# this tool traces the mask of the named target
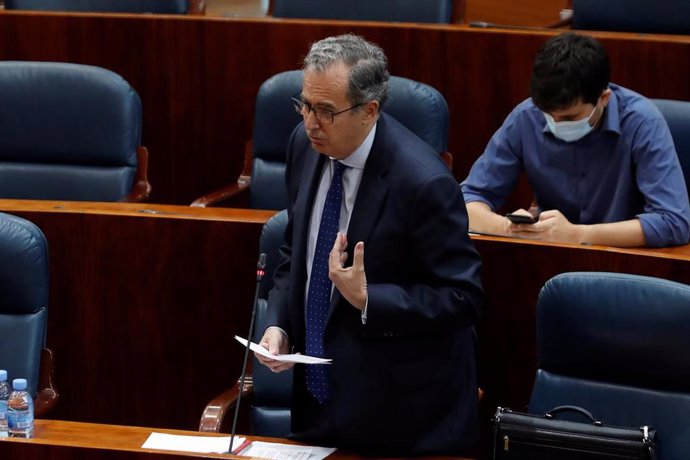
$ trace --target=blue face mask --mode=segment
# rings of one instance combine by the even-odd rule
[[[584,119],[575,121],[569,121],[555,122],[554,118],[548,113],[544,112],[544,116],[549,129],[554,135],[556,137],[566,142],[574,142],[582,138],[592,131],[593,127],[589,122],[596,111],[597,107],[595,106],[590,116]]]

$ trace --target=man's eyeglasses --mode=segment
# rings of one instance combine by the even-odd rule
[[[297,112],[305,118],[307,118],[310,112],[313,112],[316,118],[320,123],[329,124],[334,123],[334,118],[335,116],[352,110],[364,104],[364,102],[362,102],[342,111],[334,112],[330,110],[320,108],[316,108],[296,97],[291,97],[294,108]]]

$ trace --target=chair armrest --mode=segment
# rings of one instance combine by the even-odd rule
[[[240,175],[235,183],[224,187],[209,194],[205,195],[191,203],[191,207],[202,207],[213,206],[224,201],[247,193],[251,184],[251,180],[253,157],[253,143],[250,139],[245,145],[243,169]]]
[[[137,156],[138,166],[134,184],[130,193],[118,201],[123,202],[139,202],[144,201],[149,198],[152,187],[148,181],[148,151],[146,147],[140,146],[137,150]]]
[[[451,153],[449,152],[444,152],[440,154],[440,155],[442,159],[446,164],[451,171],[453,171],[453,157]]]
[[[566,0],[563,8],[560,13],[561,19],[557,22],[550,24],[545,27],[549,28],[572,28],[572,19],[573,9],[572,0]]]
[[[460,24],[465,22],[465,17],[467,0],[453,0],[453,12],[452,23]]]
[[[204,207],[217,205],[217,204],[232,198],[240,196],[243,194],[248,192],[251,180],[251,178],[247,176],[240,176],[235,184],[232,184],[199,198],[192,203],[191,204],[192,207]]]
[[[34,411],[35,417],[39,418],[49,412],[58,402],[59,395],[53,384],[54,368],[54,360],[52,351],[44,347],[41,352],[41,356],[39,382],[38,391],[34,403]]]
[[[238,401],[240,393],[240,382],[238,381],[235,386],[227,390],[208,403],[204,409],[200,420],[199,427],[199,432],[212,432],[216,433],[220,432],[224,422],[226,413],[235,407]],[[253,393],[253,384],[251,375],[246,375],[242,395],[243,401]]]
[[[546,28],[554,29],[563,28],[572,28],[572,17],[571,17],[559,21],[555,23],[547,25]]]
[[[189,5],[188,9],[187,14],[192,15],[205,15],[206,9],[206,0],[189,0]]]

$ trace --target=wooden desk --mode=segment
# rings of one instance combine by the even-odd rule
[[[83,459],[94,460],[149,460],[153,459],[172,460],[195,458],[247,458],[223,454],[208,454],[179,452],[144,449],[140,447],[153,431],[181,435],[206,436],[228,436],[177,430],[166,430],[129,426],[122,426],[47,420],[36,420],[35,437],[31,439],[8,438],[0,441],[0,457],[15,460],[79,460]],[[363,457],[340,451],[336,452],[327,458],[332,460],[359,459]],[[292,443],[283,439],[252,437],[252,439],[274,442]],[[429,457],[429,459],[444,460],[459,457]],[[373,460],[373,457],[365,457]]]
[[[530,73],[535,53],[555,31],[486,30],[452,25],[419,25],[352,22],[177,16],[72,14],[0,11],[0,60],[45,60],[75,62],[102,66],[122,74],[141,95],[143,106],[143,142],[150,150],[149,178],[153,187],[151,202],[185,204],[236,179],[242,169],[244,144],[252,135],[255,96],[262,81],[278,72],[297,68],[310,43],[329,35],[354,32],[381,45],[387,54],[391,73],[428,83],[444,93],[450,108],[449,150],[454,156],[454,174],[461,181],[490,138],[514,106],[528,95]],[[690,100],[690,36],[596,33],[610,52],[612,80],[651,97]],[[528,205],[532,197],[526,190],[507,206],[510,210]]]
[[[220,392],[234,384],[240,371],[243,349],[232,338],[235,334],[246,335],[254,290],[259,234],[263,223],[272,212],[223,209],[195,209],[190,207],[135,204],[0,200],[0,210],[27,218],[43,229],[49,243],[50,277],[51,283],[47,343],[55,353],[55,377],[62,398],[51,417],[69,420],[188,429],[196,429],[205,404]]]
[[[0,200],[0,210],[25,217],[38,224],[49,239],[52,301],[49,309],[48,344],[56,352],[56,382],[63,397],[52,417],[77,421],[187,429],[196,429],[203,407],[210,399],[231,386],[239,373],[242,349],[231,338],[236,333],[245,334],[251,306],[259,231],[271,212],[227,209],[201,209],[163,205]],[[535,371],[535,310],[538,291],[547,280],[558,273],[577,270],[624,272],[655,276],[690,284],[690,246],[662,249],[626,249],[541,243],[497,237],[472,236],[483,260],[482,278],[487,296],[486,317],[480,328],[481,383],[486,392],[483,406],[490,412],[498,404],[520,410],[527,404]]]

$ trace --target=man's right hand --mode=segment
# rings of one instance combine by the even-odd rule
[[[285,334],[280,328],[274,327],[269,327],[266,330],[259,344],[261,346],[268,350],[272,355],[284,354],[288,352],[289,348],[288,340]],[[288,363],[275,360],[255,353],[255,356],[259,362],[267,367],[272,371],[278,373],[290,369],[294,366],[294,363]]]
[[[477,201],[466,203],[469,221],[469,231],[483,234],[503,236],[511,236],[511,227],[512,223],[504,216],[494,213],[487,203]]]

